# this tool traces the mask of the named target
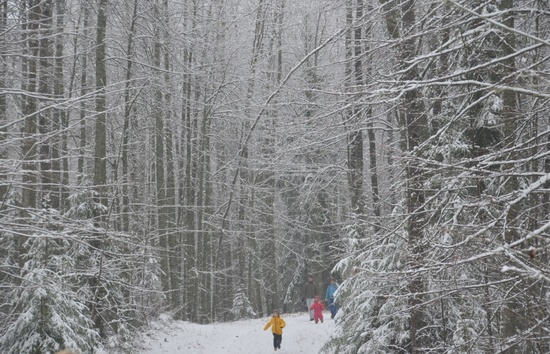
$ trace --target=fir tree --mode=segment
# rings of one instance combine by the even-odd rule
[[[232,317],[234,320],[238,320],[252,318],[258,317],[252,306],[246,294],[246,293],[241,286],[238,291],[237,291],[233,300],[233,306],[231,310]]]

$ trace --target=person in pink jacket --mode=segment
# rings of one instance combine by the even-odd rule
[[[323,314],[322,312],[325,308],[322,302],[320,301],[319,296],[315,296],[314,301],[314,302],[310,308],[310,310],[313,310],[314,314],[314,318],[316,325],[319,321],[320,320],[322,324],[323,322]]]

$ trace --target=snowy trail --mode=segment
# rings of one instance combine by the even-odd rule
[[[157,323],[154,329],[146,333],[143,341],[141,354],[177,353],[202,354],[254,354],[273,353],[271,330],[263,331],[264,326],[270,318],[266,317],[261,319],[247,320],[228,323],[219,323],[207,325],[201,325],[180,321],[162,324]],[[317,324],[310,322],[308,314],[288,314],[282,316],[287,325],[283,331],[283,338],[281,350],[276,353],[293,354],[314,354],[318,352],[327,339],[334,327],[334,322],[330,318],[330,312],[324,313],[325,322]]]

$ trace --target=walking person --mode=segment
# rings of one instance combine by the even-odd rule
[[[311,306],[313,305],[314,301],[316,295],[318,295],[318,290],[316,285],[314,282],[313,277],[314,276],[310,275],[308,276],[308,280],[306,283],[304,287],[304,296],[309,313],[310,318],[310,322],[314,320],[314,313],[312,309],[311,311]]]
[[[273,341],[274,351],[281,349],[282,335],[283,331],[282,330],[286,325],[285,321],[283,320],[278,311],[273,311],[273,314],[269,322],[264,326],[264,331],[271,327],[273,335]]]
[[[334,300],[334,295],[336,291],[338,288],[338,284],[336,283],[334,278],[330,278],[330,283],[327,288],[325,296],[325,301],[328,301],[329,307],[329,309],[331,313],[331,319],[335,319],[334,318],[338,310],[337,305]]]
[[[323,313],[322,313],[325,308],[323,304],[320,300],[320,296],[315,296],[314,302],[310,309],[314,311],[314,317],[315,323],[316,325],[319,321],[323,324]]]

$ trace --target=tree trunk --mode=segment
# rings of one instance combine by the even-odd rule
[[[77,180],[79,184],[83,184],[86,168],[86,157],[87,135],[86,114],[87,108],[85,100],[81,100],[79,108],[79,150],[77,166],[78,176]],[[87,74],[88,66],[88,57],[86,53],[81,54],[80,97],[85,97],[88,91],[88,78]],[[90,15],[90,10],[86,1],[82,5],[83,16],[82,29],[84,38],[87,38],[89,33],[88,27]],[[75,52],[76,48],[76,37],[75,40]]]
[[[4,148],[5,141],[7,140],[7,128],[4,127],[7,122],[7,102],[5,94],[0,94],[0,160],[5,160],[7,157],[7,149]],[[8,42],[4,35],[0,40],[0,87],[6,87],[6,77],[8,68],[6,60],[7,60],[7,50]],[[0,212],[4,209],[9,187],[7,179],[7,170],[4,166],[0,166]],[[7,31],[7,24],[8,12],[7,1],[0,4],[0,33],[3,33]]]
[[[195,60],[194,46],[190,45],[183,50],[184,64],[186,72],[183,76],[182,91],[182,123],[183,127],[181,135],[181,144],[185,157],[182,168],[183,172],[183,187],[180,193],[181,205],[180,211],[184,226],[182,250],[183,261],[182,274],[182,283],[187,284],[183,289],[182,297],[185,309],[182,318],[192,321],[196,321],[196,309],[197,305],[195,301],[196,297],[197,287],[195,283],[196,279],[196,262],[195,221],[195,213],[194,209],[195,201],[195,181],[194,160],[196,152],[194,143],[195,133],[193,126],[193,116],[194,112],[193,95],[193,91],[195,88],[194,78],[192,74]],[[197,12],[197,5],[194,3],[188,3],[184,9],[186,21],[189,27],[188,29],[192,34],[196,30]]]
[[[164,151],[165,147],[164,142],[164,112],[162,87],[161,42],[160,23],[155,23],[154,61],[153,68],[156,68],[153,72],[155,85],[155,90],[153,108],[153,115],[155,123],[155,173],[156,189],[157,221],[159,238],[160,258],[160,264],[162,273],[161,278],[162,289],[170,305],[172,293],[171,295],[169,253],[167,237],[168,230],[167,225],[168,221],[166,211],[165,168]],[[155,18],[160,21],[160,9],[159,0],[155,1]]]
[[[358,25],[353,31],[354,13],[354,8],[351,1],[347,0],[346,23],[348,30],[346,33],[346,73],[348,105],[346,120],[346,124],[349,124],[349,131],[347,135],[348,143],[348,174],[349,186],[351,193],[351,209],[355,216],[357,222],[361,224],[365,214],[364,187],[363,183],[364,173],[364,158],[363,154],[364,144],[364,140],[362,130],[359,126],[359,117],[361,116],[362,110],[353,103],[355,91],[348,88],[353,86],[352,82],[359,87],[363,85],[363,79],[362,62],[360,57],[361,49],[362,27]],[[360,0],[355,8],[356,14],[362,14],[362,6]],[[357,230],[359,238],[363,233],[363,225],[358,225]]]
[[[164,53],[164,87],[166,87],[166,93],[164,94],[165,120],[164,130],[166,158],[166,168],[165,205],[167,224],[167,242],[169,253],[169,258],[171,305],[176,314],[176,318],[180,319],[183,318],[181,308],[181,295],[180,276],[181,246],[176,231],[176,194],[175,181],[174,148],[174,136],[171,123],[172,119],[172,96],[170,92],[171,86],[171,62],[170,53],[167,48]],[[168,0],[164,0],[162,18],[166,19],[164,25],[170,28],[169,21],[169,5]],[[166,29],[163,33],[165,47],[169,47],[170,41],[170,34]]]
[[[21,216],[25,219],[28,215],[28,210],[36,208],[37,180],[35,172],[36,170],[35,160],[37,159],[36,140],[37,126],[37,103],[34,95],[37,87],[37,73],[38,67],[37,62],[39,55],[39,43],[38,39],[39,33],[39,0],[30,0],[21,2],[21,10],[23,14],[28,20],[24,21],[22,42],[25,47],[23,51],[26,55],[26,59],[22,60],[22,72],[24,76],[22,83],[22,91],[28,93],[24,99],[23,113],[24,117],[23,136],[21,144],[22,161],[22,168],[24,172],[22,176],[21,207]],[[18,238],[19,257],[18,262],[21,269],[23,268],[25,261],[24,259],[26,236],[22,235]]]
[[[210,242],[209,232],[205,230],[204,215],[206,189],[206,174],[209,152],[209,141],[208,137],[209,133],[210,119],[208,110],[204,108],[201,123],[201,130],[199,136],[198,157],[199,161],[197,175],[197,195],[196,206],[198,207],[197,214],[197,259],[196,266],[201,274],[198,278],[198,285],[204,291],[197,291],[195,301],[199,306],[201,311],[200,316],[206,315],[207,301],[207,296],[205,292],[208,288],[206,287],[207,267],[208,261],[210,254],[208,250]]]
[[[106,173],[106,93],[107,77],[106,66],[106,46],[105,42],[107,22],[107,15],[106,15],[108,0],[99,0],[97,11],[96,52],[96,67],[95,71],[96,79],[95,89],[96,87],[95,102],[97,115],[95,125],[94,165],[94,176],[93,183],[99,194],[99,202],[107,206]]]
[[[124,97],[124,113],[122,151],[121,161],[122,165],[122,231],[128,231],[130,227],[129,188],[129,160],[128,156],[130,141],[130,126],[132,102],[131,93],[132,85],[131,81],[132,79],[133,49],[133,44],[137,19],[138,0],[134,0],[132,18],[129,30],[126,52],[127,61],[126,62],[126,71]]]
[[[46,138],[52,135],[52,110],[44,107],[40,107],[39,122],[39,133],[44,139],[40,145],[40,161],[42,192],[42,207],[59,209],[59,201],[58,186],[56,186],[60,179],[52,172],[53,162],[52,148],[57,137]],[[50,59],[53,55],[51,48],[52,24],[52,17],[53,5],[52,0],[41,1],[38,11],[40,12],[40,44],[39,79],[38,90],[42,99],[44,100],[44,105],[50,105],[46,102],[52,97],[51,87],[50,83],[52,79],[52,71]]]
[[[373,225],[375,233],[379,232],[381,228],[380,224],[381,210],[379,191],[377,159],[377,150],[376,137],[372,113],[372,107],[368,107],[365,109],[366,117],[366,129],[369,142],[369,165],[372,196],[372,203],[374,218]],[[356,59],[360,62],[356,62],[356,66],[360,68],[362,67],[361,58],[362,42],[366,42],[368,36],[371,36],[372,26],[369,22],[364,32],[365,36],[365,41],[363,39],[362,26],[359,26],[356,30],[355,47],[356,54],[355,52]],[[364,7],[363,0],[358,0],[356,8],[356,18],[360,20],[363,16],[363,9]],[[370,48],[366,45],[365,50],[367,68],[369,77],[373,69],[370,64],[372,60],[369,54]],[[364,75],[361,75],[357,78],[361,78],[361,84],[365,84],[365,79]],[[372,6],[368,6],[369,10]]]
[[[410,219],[407,226],[409,237],[409,247],[410,253],[409,266],[411,270],[416,270],[422,267],[423,261],[422,257],[423,251],[423,230],[426,223],[424,204],[425,204],[425,195],[424,186],[425,178],[420,167],[421,161],[416,159],[416,148],[428,138],[427,126],[428,122],[422,102],[421,93],[418,89],[408,90],[404,95],[403,109],[407,139],[407,151],[411,154],[406,166],[407,184],[407,211]],[[419,353],[422,344],[419,340],[418,331],[425,326],[421,307],[423,300],[420,294],[424,288],[421,274],[415,274],[409,283],[410,303],[410,353]],[[402,5],[402,28],[409,30],[414,29],[416,19],[415,17],[414,0],[406,0]],[[414,37],[407,33],[407,37],[401,46],[400,61],[402,68],[406,67],[408,60],[414,57],[416,46]],[[417,68],[408,68],[404,80],[413,80],[418,78]]]
[[[59,210],[64,211],[67,209],[65,204],[68,197],[69,179],[68,137],[69,128],[68,115],[66,109],[55,107],[53,113],[53,129],[56,133],[55,143],[53,146],[52,153],[54,180],[59,182],[57,195],[59,195]],[[64,77],[63,68],[64,36],[65,0],[56,0],[55,8],[56,16],[56,36],[54,70],[54,97],[59,100],[63,99],[65,95]]]
[[[403,100],[399,114],[402,119],[402,127],[405,133],[403,147],[409,154],[405,167],[407,179],[406,193],[408,221],[407,228],[409,239],[409,252],[408,269],[413,271],[422,267],[423,242],[423,229],[426,223],[424,206],[425,202],[424,179],[423,172],[420,167],[421,161],[417,160],[416,148],[428,138],[427,128],[428,124],[419,89],[410,89],[403,94]],[[380,0],[386,13],[385,17],[387,30],[392,39],[401,39],[398,51],[398,66],[404,73],[401,80],[414,80],[418,78],[417,66],[407,67],[407,62],[414,57],[416,48],[415,37],[406,31],[414,31],[416,23],[414,0],[404,0],[398,5],[396,1]],[[425,326],[420,307],[423,301],[420,294],[424,288],[421,274],[413,274],[408,286],[409,295],[410,321],[408,349],[410,353],[418,353],[423,344],[419,342],[418,331]],[[399,12],[402,16],[399,22]]]
[[[106,76],[106,47],[105,43],[107,20],[106,13],[108,0],[99,0],[97,11],[96,53],[96,82],[95,86],[96,90],[95,102],[96,108],[95,140],[94,153],[94,177],[93,184],[99,194],[97,201],[107,207],[106,174],[106,86],[107,81]],[[94,298],[92,304],[91,313],[92,321],[102,337],[105,335],[104,321],[100,313],[99,296],[100,290],[102,287],[101,281],[102,261],[97,276],[92,279],[92,287],[94,290]],[[98,235],[92,242],[92,246],[101,252],[103,246]],[[100,220],[100,215],[95,215],[96,221]]]
[[[518,113],[518,105],[516,93],[511,90],[505,90],[502,94],[502,116],[504,137],[502,149],[513,148],[516,144],[516,132],[519,120]],[[503,340],[513,337],[522,331],[525,327],[525,319],[521,316],[523,305],[522,296],[515,291],[511,291],[503,309],[502,335]],[[517,232],[518,222],[517,217],[520,204],[516,203],[510,207],[506,219],[506,223],[507,227],[504,232],[505,244],[510,244],[516,241],[519,237]],[[514,28],[514,18],[512,10],[514,6],[514,0],[504,0],[500,2],[500,10],[504,12],[510,11],[501,22],[509,28]],[[505,40],[501,41],[502,56],[507,56],[515,52],[515,34],[506,31]],[[501,76],[503,78],[513,74],[515,70],[515,58],[510,58],[503,61]],[[505,186],[506,193],[513,193],[520,189],[519,181],[516,176],[512,175],[507,178],[508,181]],[[513,354],[520,351],[517,347],[512,347],[505,352],[508,354]],[[514,160],[517,156],[512,155],[507,159]],[[513,86],[514,82],[506,82],[507,85]]]

